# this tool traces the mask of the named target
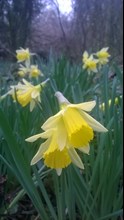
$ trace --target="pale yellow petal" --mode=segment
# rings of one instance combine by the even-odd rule
[[[50,135],[51,137],[54,131],[54,129],[50,129],[52,130],[48,130],[45,132],[32,136],[26,139],[25,141],[30,142],[34,142],[38,139],[41,138],[46,139],[50,137]]]
[[[84,169],[84,166],[81,159],[77,153],[74,148],[69,148],[68,151],[68,153],[72,161],[75,165],[81,169]]]
[[[31,100],[30,105],[30,112],[32,112],[34,108],[36,103],[35,102],[34,100]]]
[[[52,116],[49,118],[47,120],[42,126],[41,128],[44,130],[50,129],[56,127],[57,124],[59,119],[61,118],[61,112],[58,112],[56,115]]]
[[[37,100],[40,104],[41,103],[41,99],[40,94],[37,98]]]
[[[63,169],[59,168],[57,170],[56,168],[57,175],[60,176],[62,172],[62,170]]]
[[[86,102],[78,104],[72,104],[67,107],[70,107],[83,110],[89,112],[95,107],[96,103],[96,101],[88,101],[90,102]]]
[[[84,119],[89,125],[91,127],[92,127],[93,130],[99,132],[107,132],[108,130],[102,125],[92,117],[88,114],[87,113],[82,111],[81,114]]]
[[[34,165],[35,164],[43,158],[43,156],[44,152],[48,149],[49,145],[49,140],[48,140],[42,144],[41,145],[38,151],[34,157],[33,158],[31,162],[31,165]]]
[[[28,80],[22,79],[22,80],[23,82],[26,86],[32,87],[34,86],[27,81]]]
[[[78,148],[80,151],[89,155],[90,149],[89,143],[87,146],[84,146],[80,148]]]
[[[34,90],[31,94],[32,99],[36,99],[39,95],[39,92],[36,90]]]
[[[54,132],[55,134],[56,130],[57,129],[50,129],[42,133],[41,134],[41,138],[46,139],[52,136]]]
[[[86,50],[83,54],[83,60],[84,62],[88,59],[89,55],[87,51]]]
[[[108,47],[101,49],[101,51],[107,52],[109,49],[109,47]]]
[[[40,136],[42,136],[42,132],[41,134],[38,134],[30,137],[26,139],[25,140],[25,141],[30,142],[34,142],[38,139],[43,137]]]

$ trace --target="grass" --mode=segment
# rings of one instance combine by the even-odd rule
[[[42,102],[40,108],[37,106],[32,113],[29,113],[29,106],[23,108],[17,103],[13,103],[11,97],[8,97],[0,103],[0,174],[7,176],[8,180],[5,189],[5,193],[9,193],[18,189],[15,195],[12,197],[10,202],[4,205],[4,198],[1,202],[0,215],[8,213],[14,212],[16,206],[19,202],[27,193],[38,214],[40,220],[54,219],[57,220],[75,220],[79,219],[84,220],[120,220],[123,214],[122,207],[123,202],[122,199],[123,194],[122,183],[122,171],[123,167],[122,160],[122,97],[122,71],[114,63],[104,67],[99,73],[89,75],[84,71],[80,65],[71,64],[66,58],[62,57],[58,60],[52,57],[47,64],[39,62],[40,67],[44,73],[44,77],[38,80],[43,80],[49,77],[50,80],[41,95]],[[59,178],[54,171],[43,166],[43,160],[31,168],[30,161],[37,150],[39,145],[39,141],[31,144],[25,142],[25,138],[40,132],[41,126],[46,120],[50,116],[58,112],[59,107],[54,96],[55,91],[61,91],[71,103],[77,103],[86,101],[95,100],[97,104],[91,115],[109,129],[107,134],[102,134],[95,133],[95,137],[91,144],[90,156],[82,154],[80,155],[84,163],[85,169],[82,171],[72,165],[65,169]],[[1,83],[1,94],[9,88],[5,81]],[[114,78],[109,76],[111,71],[117,72]],[[99,105],[104,102],[105,104],[104,110],[100,109]],[[118,97],[118,104],[115,104],[115,97]],[[111,98],[111,105],[107,102]]]

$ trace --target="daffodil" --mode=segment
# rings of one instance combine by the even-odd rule
[[[55,94],[58,99],[60,106],[60,111],[56,115],[52,116],[45,122],[41,128],[45,131],[39,134],[37,134],[25,140],[29,142],[33,142],[40,138],[47,140],[43,143],[42,143],[38,151],[32,160],[31,165],[36,163],[43,158],[45,163],[48,167],[56,169],[57,173],[60,175],[63,168],[67,167],[69,164],[73,163],[77,166],[82,169],[84,168],[82,161],[77,152],[79,150],[85,153],[89,154],[90,147],[89,146],[90,141],[93,140],[94,135],[94,131],[103,132],[107,132],[107,129],[98,122],[88,114],[85,112],[90,112],[94,107],[96,103],[94,101],[77,104],[71,104],[59,91]]]
[[[41,86],[40,84],[36,86],[34,86],[30,83],[23,79],[23,82],[24,84],[19,83],[16,87],[13,88],[16,90],[16,94],[12,97],[18,100],[17,101],[23,106],[21,107],[24,107],[30,103],[30,111],[32,111],[34,109],[36,102],[41,102],[40,95],[41,90]]]
[[[90,55],[85,51],[83,55],[82,62],[83,60],[83,68],[88,70],[88,72],[92,72],[91,71],[96,73],[97,72],[97,68],[98,60],[93,57],[93,55],[88,56]]]
[[[103,65],[107,64],[109,60],[110,54],[108,53],[108,49],[110,48],[106,47],[108,48],[104,48],[100,50],[100,51],[96,53],[96,55],[98,59],[100,64]]]
[[[24,83],[18,83],[17,85],[13,86],[11,86],[11,90],[6,94],[1,97],[5,98],[7,95],[11,95],[12,96],[14,101],[18,101],[19,104],[23,107],[28,106],[26,105],[30,104],[30,111],[32,111],[37,103],[40,102],[41,102],[40,95],[40,93],[42,89],[45,85],[48,80],[45,81],[40,84],[39,84],[35,86],[30,83],[24,79],[21,81]]]
[[[41,71],[39,70],[37,65],[31,65],[30,70],[30,77],[39,77],[37,76],[42,75]]]
[[[16,50],[16,57],[18,61],[18,62],[22,62],[30,59],[30,54],[31,56],[29,49],[28,48],[26,49],[21,48],[20,50]]]

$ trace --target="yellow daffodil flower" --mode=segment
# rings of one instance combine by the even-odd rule
[[[97,66],[98,60],[96,59],[94,59],[93,55],[88,56],[90,55],[85,51],[83,55],[83,59],[82,57],[83,63],[83,65],[84,63],[83,68],[86,69],[90,72],[92,71],[96,73],[97,71]]]
[[[38,77],[40,75],[44,75],[40,73],[42,72],[38,69],[37,65],[31,65],[30,70],[30,77]]]
[[[29,103],[30,105],[30,110],[31,112],[34,108],[37,102],[41,102],[40,95],[41,90],[45,85],[48,80],[45,81],[40,84],[35,86],[30,83],[24,79],[23,80],[22,79],[23,83],[22,85],[22,83],[18,83],[18,85],[12,86],[11,85],[11,90],[6,94],[1,97],[5,98],[7,95],[11,95],[12,96],[14,101],[18,101],[22,107],[24,107],[28,105]]]
[[[106,47],[108,48],[104,48],[100,50],[100,51],[96,53],[96,55],[98,59],[100,64],[103,65],[107,64],[109,60],[110,54],[108,53],[108,49],[110,48]]]
[[[28,48],[26,49],[21,48],[20,50],[16,50],[16,57],[18,61],[18,62],[22,62],[30,59],[30,55],[31,55]]]
[[[36,163],[43,158],[45,163],[48,167],[56,169],[59,176],[61,173],[63,168],[67,167],[71,163],[73,163],[77,166],[82,169],[84,168],[83,164],[80,158],[77,153],[77,149],[85,153],[89,154],[90,147],[89,146],[90,141],[94,138],[94,131],[103,132],[107,132],[107,129],[94,119],[88,114],[85,112],[90,112],[94,107],[96,103],[94,101],[77,104],[71,104],[60,92],[56,92],[55,96],[57,97],[60,105],[61,110],[55,115],[51,117],[43,124],[42,128],[44,132],[26,139],[26,141],[30,142],[34,142],[39,138],[47,139],[40,147],[38,151],[32,160],[31,165]]]

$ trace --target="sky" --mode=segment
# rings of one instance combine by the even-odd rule
[[[59,8],[61,12],[61,13],[65,14],[66,13],[70,13],[72,10],[71,4],[71,0],[57,0],[59,4]]]

